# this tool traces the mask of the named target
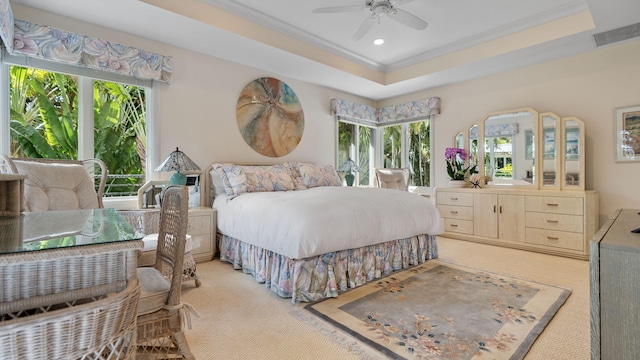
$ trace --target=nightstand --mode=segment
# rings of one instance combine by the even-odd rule
[[[189,209],[188,214],[188,225],[187,232],[192,238],[193,243],[192,254],[196,262],[207,261],[212,260],[217,250],[215,241],[216,237],[217,218],[216,217],[217,214],[215,209],[207,207],[194,207]]]

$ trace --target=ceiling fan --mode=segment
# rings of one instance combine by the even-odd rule
[[[353,40],[360,40],[370,29],[374,23],[379,22],[384,15],[406,26],[419,30],[425,29],[429,25],[425,21],[414,15],[397,7],[410,2],[414,0],[365,0],[365,5],[340,6],[332,7],[316,8],[311,12],[319,14],[339,13],[352,12],[359,12],[365,10],[370,10],[370,15],[364,21],[353,36]]]

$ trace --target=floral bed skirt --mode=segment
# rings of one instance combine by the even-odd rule
[[[247,244],[226,235],[219,235],[220,260],[231,263],[234,267],[254,276],[256,280],[282,297],[292,298],[292,302],[311,302],[330,297],[337,297],[339,292],[362,285],[367,282],[389,274],[395,271],[404,269],[438,257],[436,235],[422,235],[359,248],[339,251],[303,259],[292,259],[253,245]]]

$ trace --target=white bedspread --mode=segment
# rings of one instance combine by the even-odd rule
[[[247,193],[228,201],[224,198],[215,200],[214,206],[217,210],[218,228],[224,234],[250,244],[270,250],[293,259],[305,258],[331,252],[406,238],[421,234],[438,235],[444,231],[444,223],[437,209],[429,199],[404,191],[380,188],[338,187],[329,186],[295,191],[263,192]]]

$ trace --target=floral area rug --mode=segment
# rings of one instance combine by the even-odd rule
[[[306,309],[391,358],[403,359],[522,359],[540,334],[570,294],[570,290],[488,272],[435,260],[431,260],[424,264],[399,272],[326,300],[306,305]]]

